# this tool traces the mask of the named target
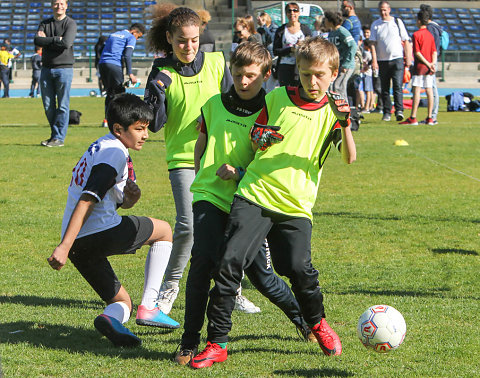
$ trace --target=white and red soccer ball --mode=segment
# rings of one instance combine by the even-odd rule
[[[357,332],[358,336],[365,347],[370,348],[380,353],[385,353],[397,348],[401,345],[405,337],[406,331],[406,323],[401,313],[391,306],[385,305],[376,305],[369,308],[360,316],[357,327]]]

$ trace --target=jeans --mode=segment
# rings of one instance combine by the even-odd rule
[[[1,69],[0,67],[0,73],[1,77],[0,78],[3,83],[4,87],[4,92],[3,97],[9,97],[9,75],[10,69],[2,67]]]
[[[336,79],[333,84],[333,91],[339,94],[346,100],[348,100],[347,87],[348,82],[354,71],[354,69],[347,69],[346,72],[339,72],[339,73]]]
[[[378,61],[379,69],[379,74],[381,82],[383,109],[384,114],[390,114],[392,106],[390,96],[390,81],[392,82],[394,103],[395,109],[395,114],[401,111],[403,112],[403,90],[402,86],[404,69],[403,58],[400,58],[389,61]]]
[[[40,75],[40,70],[34,70],[32,74],[32,79],[30,91],[29,96],[33,97],[35,94],[35,88],[36,90],[38,95],[40,91],[39,85]]]
[[[40,82],[41,94],[46,116],[51,128],[51,139],[57,139],[61,141],[65,140],[67,132],[69,120],[70,100],[70,90],[73,77],[73,68],[49,68],[43,67],[40,76]]]
[[[168,287],[172,287],[168,283],[178,283],[189,260],[193,244],[193,212],[192,207],[193,195],[190,191],[190,187],[195,177],[195,173],[194,169],[181,169],[169,170],[169,176],[176,209],[176,221],[174,229],[172,250],[168,265],[165,272],[164,281]]]

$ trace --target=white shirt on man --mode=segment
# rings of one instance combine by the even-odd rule
[[[370,41],[376,41],[375,49],[377,57],[377,61],[389,61],[403,57],[403,53],[404,51],[402,41],[410,40],[408,33],[401,19],[397,19],[398,23],[398,27],[393,16],[390,21],[385,21],[380,18],[374,21],[371,26],[371,32]]]

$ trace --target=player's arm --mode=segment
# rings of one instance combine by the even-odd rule
[[[195,174],[197,174],[200,168],[200,162],[203,155],[204,154],[207,142],[207,137],[205,124],[204,119],[202,116],[199,129],[199,133],[194,149],[194,158]]]
[[[415,54],[415,57],[421,62],[429,68],[432,73],[435,71],[435,65],[433,62],[429,62],[423,55],[421,52],[417,51]]]
[[[67,260],[69,252],[84,223],[85,223],[93,210],[98,200],[92,194],[83,193],[80,198],[72,214],[61,242],[54,250],[51,256],[47,260],[51,267],[56,270],[60,270],[65,264]]]
[[[356,148],[352,133],[350,125],[347,127],[341,127],[342,141],[341,148],[341,152],[342,158],[345,163],[349,164],[353,163],[356,159]]]
[[[167,107],[165,90],[172,83],[171,74],[168,70],[159,71],[158,68],[154,67],[148,78],[144,95],[144,101],[150,106],[154,113],[154,119],[149,126],[150,131],[157,132],[164,126],[167,121]]]

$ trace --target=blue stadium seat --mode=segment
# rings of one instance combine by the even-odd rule
[[[480,38],[472,38],[471,41],[473,44],[478,46],[479,44],[480,46]]]
[[[25,29],[24,25],[14,25],[10,28],[13,30],[23,30]]]
[[[145,6],[148,6],[156,4],[156,1],[145,1]]]
[[[475,14],[480,14],[480,8],[471,8],[470,11],[470,13]]]
[[[128,14],[124,13],[121,13],[116,15],[117,20],[120,19],[130,19],[130,16]]]
[[[480,29],[477,26],[473,25],[465,25],[464,28],[467,31],[472,32],[476,32]]]
[[[459,45],[459,49],[462,51],[470,51],[475,50],[474,46],[472,45],[466,44],[468,45]]]
[[[114,15],[110,13],[102,13],[102,19],[113,19],[114,17]]]
[[[30,5],[31,8],[40,8],[44,5],[42,3],[38,2],[31,2]]]
[[[87,19],[86,22],[86,24],[91,25],[97,25],[99,24],[99,20],[97,19]]]
[[[461,31],[466,29],[461,25],[449,25],[449,29],[453,31]]]
[[[117,18],[116,23],[118,25],[129,25],[130,23],[131,22],[127,19],[121,19]]]
[[[86,18],[85,17],[85,15],[83,14],[72,14],[74,15],[69,16],[75,20],[82,19]]]
[[[34,24],[28,24],[26,28],[26,30],[31,31],[37,31],[38,29],[38,24],[40,23],[36,23]]]
[[[460,19],[461,23],[465,25],[473,25],[474,23],[474,21],[473,20],[469,18],[470,19]]]
[[[133,12],[142,12],[143,10],[143,8],[137,7],[134,7],[130,8],[130,11]]]

